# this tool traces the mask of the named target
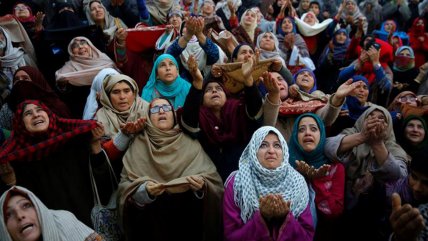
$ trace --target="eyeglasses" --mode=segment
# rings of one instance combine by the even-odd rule
[[[82,39],[83,40],[75,40],[71,46],[71,50],[72,49],[78,48],[82,46],[88,45],[88,42],[87,41]]]
[[[17,6],[13,9],[16,11],[22,10],[26,10],[29,9],[25,6]]]
[[[150,109],[150,114],[152,114],[159,113],[161,108],[164,112],[168,112],[172,111],[172,106],[167,104],[162,105],[155,106],[151,108]]]
[[[399,98],[399,101],[402,102],[416,102],[417,98],[418,97],[410,96],[403,96]]]

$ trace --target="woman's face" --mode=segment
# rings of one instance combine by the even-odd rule
[[[415,170],[412,170],[410,175],[409,178],[409,185],[412,191],[413,196],[415,200],[421,203],[426,203],[428,199],[428,177],[427,175],[422,173]]]
[[[301,0],[301,8],[304,10],[309,10],[310,2],[310,0]]]
[[[92,53],[92,50],[89,44],[86,40],[82,39],[76,39],[72,42],[74,43],[71,45],[72,54],[76,56],[85,57],[91,57]]]
[[[91,3],[90,8],[90,14],[93,21],[98,24],[103,23],[104,23],[105,17],[105,12],[103,7],[102,6],[100,2],[95,1]]]
[[[410,53],[409,49],[404,49],[397,54],[400,56],[402,56],[411,57],[411,53]]]
[[[272,33],[265,33],[262,38],[260,42],[260,48],[267,51],[274,51],[275,49],[275,41],[273,36]]]
[[[257,14],[252,11],[247,11],[244,16],[244,22],[243,20],[244,25],[250,26],[254,24],[255,21],[257,21]]]
[[[416,145],[420,143],[424,140],[425,134],[425,130],[423,125],[421,121],[417,119],[412,119],[414,120],[410,120],[407,124],[404,131],[404,135],[405,137],[411,144]]]
[[[347,35],[345,33],[341,32],[340,32],[335,35],[335,39],[338,44],[343,44],[345,43],[347,39]]]
[[[169,104],[167,100],[163,99],[156,99],[151,103],[149,113],[150,119],[154,126],[159,129],[165,131],[170,130],[173,128],[174,124],[174,116],[172,111],[174,111],[172,106]]]
[[[350,13],[354,13],[354,12],[356,8],[356,7],[355,3],[351,1],[347,1],[345,5],[346,10]]]
[[[309,92],[314,86],[315,81],[314,80],[313,76],[307,71],[301,71],[303,72],[299,73],[296,79],[296,84],[302,89],[306,92],[309,93]]]
[[[291,33],[293,30],[293,25],[290,19],[286,18],[285,18],[282,23],[281,27],[284,32],[287,33]]]
[[[158,65],[157,70],[157,78],[166,84],[170,84],[174,82],[178,76],[178,72],[177,67],[174,62],[174,61],[168,58],[163,59]]]
[[[236,62],[243,62],[248,59],[252,58],[254,56],[254,52],[252,48],[250,46],[246,45],[242,45],[239,50],[237,55]]]
[[[182,18],[180,16],[176,15],[172,15],[169,20],[169,23],[174,26],[175,29],[179,29],[182,23]]]
[[[394,31],[395,25],[393,21],[386,21],[384,25],[384,28],[386,32]]]
[[[281,143],[277,135],[273,133],[269,133],[264,139],[261,144],[257,152],[257,157],[260,163],[264,168],[269,169],[275,169],[279,167],[283,161],[283,151]]]
[[[113,106],[116,110],[121,112],[129,110],[134,102],[135,98],[135,94],[136,95],[134,91],[128,83],[124,81],[122,81],[115,84],[112,89],[109,96],[110,96],[110,100]]]
[[[27,131],[31,133],[40,133],[45,132],[48,130],[49,126],[49,118],[47,113],[42,108],[42,107],[32,104],[27,104],[24,108],[22,116],[24,125]]]
[[[19,81],[30,81],[30,82],[32,81],[30,76],[23,70],[19,70],[15,75],[13,81],[14,84],[18,82]]]
[[[368,116],[368,117],[380,120],[383,120],[386,124],[387,122],[387,121],[386,117],[382,111],[378,110],[375,110],[371,112]]]
[[[14,15],[19,18],[26,18],[30,17],[30,12],[28,6],[24,5],[26,4],[17,4],[14,9]]]
[[[203,98],[203,106],[204,106],[210,109],[219,109],[223,107],[227,99],[224,91],[220,84],[219,84],[215,82],[211,82],[206,86]]]
[[[284,101],[288,96],[288,85],[284,78],[279,73],[275,72],[271,72],[271,74],[272,78],[276,81],[279,87],[280,91],[280,97],[281,101]]]
[[[314,14],[310,13],[306,14],[306,15],[304,19],[304,22],[307,23],[307,24],[312,26],[316,24],[316,22]]]
[[[213,14],[215,7],[215,6],[210,3],[204,3],[201,9],[202,16],[211,16]]]
[[[300,122],[298,126],[298,132],[297,136],[299,145],[300,145],[305,152],[310,152],[316,149],[320,141],[320,130],[314,118],[310,117],[305,117],[300,120]]]
[[[39,222],[37,213],[35,208],[32,202],[27,198],[21,195],[13,195],[9,200],[6,205],[5,210],[5,221],[7,229],[13,241],[35,241],[40,240],[41,236],[41,228]]]
[[[417,107],[418,103],[417,102],[417,97],[411,94],[406,94],[408,95],[400,96],[402,97],[398,98],[398,102],[402,103],[400,104],[405,104],[410,106]]]
[[[358,100],[362,106],[363,105],[367,102],[369,93],[369,90],[367,85],[363,83],[363,84],[358,85],[351,93],[351,95],[358,99]]]
[[[313,5],[310,5],[310,11],[314,12],[315,15],[319,15],[320,14],[320,10],[319,5],[315,4],[311,4]]]
[[[424,26],[424,21],[421,19],[420,19],[416,22],[416,26]]]

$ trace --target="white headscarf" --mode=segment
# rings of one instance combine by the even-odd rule
[[[300,19],[297,17],[295,17],[295,22],[300,33],[304,36],[314,36],[325,30],[333,20],[331,18],[327,19],[320,23],[316,16],[313,12],[310,11],[303,14]],[[309,14],[312,14],[315,20],[315,24],[314,25],[310,25],[304,21],[305,17]]]
[[[24,57],[25,53],[23,48],[20,47],[18,48],[13,47],[11,39],[7,31],[0,27],[0,30],[3,34],[5,38],[6,42],[6,49],[4,55],[5,56],[0,56],[0,63],[1,69],[11,80],[13,76],[13,74],[19,67],[27,65],[26,64]]]
[[[257,40],[256,46],[260,51],[260,60],[274,58],[279,59],[282,63],[285,68],[286,65],[284,60],[280,55],[281,51],[279,48],[279,43],[278,39],[274,33],[270,32],[264,32],[266,33],[259,34]],[[265,34],[271,34],[271,36],[273,36],[275,48],[273,51],[270,51],[262,49],[260,46],[261,41]]]
[[[253,135],[249,143],[243,152],[239,161],[239,169],[235,177],[234,186],[234,197],[235,203],[241,208],[241,218],[245,224],[251,218],[255,211],[259,209],[259,197],[269,194],[281,193],[285,200],[291,201],[291,212],[297,219],[301,213],[307,208],[309,201],[309,192],[307,184],[303,176],[294,169],[289,163],[289,156],[287,144],[281,133],[275,127],[265,126],[258,129]],[[257,157],[258,150],[263,140],[271,132],[275,133],[278,137],[282,146],[283,156],[283,160],[280,167],[272,170],[265,168],[261,165]]]
[[[17,186],[14,186],[3,194],[0,199],[0,240],[5,241],[13,241],[7,229],[5,222],[5,205],[10,196],[10,192],[13,191],[21,193],[31,201],[37,213],[43,240],[68,241],[83,241],[94,232],[93,230],[82,223],[70,212],[62,210],[52,210],[47,208],[41,201],[41,200],[30,191],[25,188]]]
[[[98,109],[98,102],[96,98],[97,93],[100,93],[101,89],[102,89],[103,81],[106,77],[111,75],[120,74],[118,71],[112,68],[106,68],[102,70],[94,77],[94,78],[92,83],[90,92],[87,98],[86,104],[84,110],[83,116],[82,120],[90,120],[94,118],[95,114]]]
[[[258,25],[257,20],[257,12],[253,9],[247,9],[242,15],[240,20],[240,24],[239,25],[245,30],[252,41],[254,42],[254,37],[255,31]],[[244,23],[244,19],[247,12],[251,12],[255,14],[256,16],[254,21],[250,26],[246,26]]]
[[[215,12],[216,11],[221,8],[227,19],[230,19],[231,15],[230,8],[229,10],[228,4],[228,0],[223,0],[219,2],[218,2],[215,8]],[[242,5],[242,1],[240,0],[232,0],[234,8],[237,9]]]

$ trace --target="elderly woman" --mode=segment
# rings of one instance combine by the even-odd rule
[[[179,66],[176,60],[172,55],[168,54],[163,54],[157,58],[154,64],[149,80],[145,86],[142,92],[142,98],[150,103],[154,98],[161,97],[166,97],[173,105],[174,109],[178,109],[178,107],[183,106],[186,97],[189,91],[190,87],[190,83],[186,80],[180,77],[179,72]]]
[[[241,18],[240,23],[238,27],[233,29],[232,32],[239,44],[240,43],[246,43],[252,46],[253,48],[256,44],[257,38],[261,31],[257,26],[257,12],[253,9],[248,9],[242,14]]]
[[[156,43],[155,47],[157,51],[159,51],[164,52],[167,48],[179,35],[180,30],[184,17],[181,11],[179,10],[175,10],[168,13],[167,20],[168,21],[165,32],[159,37]]]
[[[279,131],[272,127],[262,127],[256,131],[241,156],[238,170],[230,175],[225,184],[225,195],[223,203],[224,229],[224,240],[297,240],[301,241],[308,240],[313,240],[314,232],[313,220],[310,209],[309,192],[305,179],[289,165],[287,144]]]
[[[266,33],[262,33],[257,37],[257,41],[256,46],[260,51],[260,60],[274,58],[280,60],[284,67],[286,67],[285,61],[284,60],[281,56],[281,51],[279,48],[279,42],[276,36],[271,32],[264,32]]]
[[[86,224],[90,226],[90,212],[94,204],[88,169],[89,159],[91,152],[93,158],[105,158],[100,146],[100,133],[103,128],[93,121],[76,120],[59,118],[40,102],[33,100],[26,100],[19,105],[15,114],[13,129],[11,136],[1,147],[0,158],[1,170],[0,175],[4,183],[11,185],[16,184],[23,186],[31,190],[45,203],[54,209],[64,209],[70,211]]]
[[[198,241],[203,240],[219,240],[221,233],[221,201],[223,190],[221,178],[218,174],[214,165],[198,141],[191,138],[182,132],[177,123],[176,114],[170,102],[163,98],[155,98],[151,103],[144,129],[144,133],[137,134],[128,149],[123,159],[124,166],[119,187],[120,212],[127,237],[131,240],[138,240],[142,235],[149,240],[168,240],[177,239]]]
[[[27,189],[19,186],[14,186],[4,193],[0,198],[0,231],[0,237],[2,241],[46,240],[71,241],[94,241],[105,240],[98,234],[81,222],[71,213],[67,211],[48,209],[44,204],[34,193]]]

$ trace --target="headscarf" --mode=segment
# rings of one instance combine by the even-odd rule
[[[244,29],[252,41],[254,42],[254,37],[257,26],[258,25],[257,20],[257,12],[256,12],[252,9],[248,9],[242,14],[239,25]],[[253,23],[250,26],[246,26],[244,23],[245,16],[247,12],[251,12],[255,14],[256,16]]]
[[[257,40],[256,46],[260,51],[260,59],[267,59],[274,58],[278,59],[282,62],[283,66],[286,66],[284,59],[280,56],[279,42],[278,39],[274,33],[270,32],[266,32],[258,35]],[[265,50],[261,48],[260,49],[260,45],[261,41],[265,34],[271,34],[272,38],[273,36],[274,44],[274,48],[276,48],[272,51]]]
[[[215,11],[218,11],[220,9],[222,10],[226,18],[226,19],[230,19],[231,15],[230,8],[229,10],[228,4],[228,0],[222,0],[218,2],[215,8]],[[242,4],[242,0],[232,0],[232,3],[234,7],[234,9],[238,9]]]
[[[419,151],[427,147],[428,145],[428,127],[426,122],[423,117],[414,115],[410,115],[404,119],[402,125],[401,133],[402,137],[401,139],[402,139],[400,143],[407,153],[412,154],[414,154]],[[406,127],[411,120],[418,120],[421,122],[423,127],[425,131],[425,135],[424,138],[421,143],[417,144],[418,145],[411,144],[404,134],[405,130]]]
[[[181,77],[178,71],[179,70],[179,66],[176,60],[172,55],[168,54],[161,54],[156,60],[153,66],[151,74],[147,83],[143,89],[142,96],[143,99],[149,102],[151,102],[158,92],[159,96],[166,97],[172,104],[173,102],[174,109],[178,109],[178,108],[183,106],[187,95],[191,87],[190,83]],[[177,69],[177,77],[174,82],[168,85],[157,79],[157,69],[159,65],[163,60],[168,58],[173,61]]]
[[[403,160],[404,162],[408,162],[408,158],[406,152],[397,144],[393,129],[393,125],[392,118],[389,112],[383,107],[376,105],[370,107],[356,120],[354,127],[348,128],[342,131],[340,134],[349,135],[361,132],[364,127],[364,123],[367,118],[369,114],[376,110],[380,111],[384,114],[387,125],[386,133],[388,134],[383,141],[389,153],[396,159]],[[372,150],[371,146],[367,143],[363,143],[355,147],[350,151],[355,158],[353,160],[349,165],[346,170],[347,176],[351,181],[363,175],[368,169],[369,163],[377,161]]]
[[[146,0],[146,5],[151,17],[153,21],[153,25],[157,25],[166,24],[167,22],[167,16],[169,12],[173,9],[178,9],[180,8],[179,4],[175,1],[173,0],[169,0],[169,2],[165,6],[161,4],[158,0]]]
[[[414,68],[415,66],[415,56],[414,52],[412,48],[408,46],[402,46],[398,48],[395,53],[395,57],[394,61],[393,68],[395,71],[404,72]],[[400,54],[403,50],[407,50],[410,52],[410,56],[401,56]]]
[[[324,124],[318,115],[311,113],[306,113],[301,115],[295,120],[292,133],[290,140],[289,146],[290,152],[290,157],[289,161],[291,166],[296,167],[296,160],[304,161],[311,166],[313,166],[318,169],[320,167],[324,164],[330,163],[330,160],[325,156],[324,152],[324,148],[326,140],[326,136]],[[299,125],[301,120],[306,117],[310,117],[314,119],[317,124],[320,134],[320,139],[318,144],[314,150],[310,152],[306,152],[299,143],[298,139]]]
[[[35,100],[26,100],[19,105],[15,114],[13,122],[13,130],[10,137],[6,141],[0,148],[0,165],[12,161],[24,161],[38,160],[43,157],[47,156],[75,136],[89,132],[97,126],[96,121],[90,121],[59,118],[43,104],[39,101]],[[47,131],[43,133],[34,134],[27,131],[23,121],[23,112],[26,105],[33,104],[39,106],[47,113],[49,120],[49,126]]]
[[[83,114],[83,120],[88,120],[93,119],[98,109],[98,106],[97,93],[100,93],[102,89],[104,79],[109,76],[118,74],[120,73],[116,70],[112,68],[107,68],[102,70],[95,76],[91,86],[91,89],[87,99]]]
[[[189,70],[187,63],[188,59],[191,55],[194,56],[197,61],[198,65],[198,67],[201,71],[206,67],[207,59],[207,55],[204,49],[201,47],[197,37],[194,34],[187,44],[185,48],[181,53],[180,56],[180,60],[183,66],[188,70]],[[182,32],[186,23],[187,22],[183,21],[180,28],[180,34],[182,37],[183,33]]]
[[[80,86],[91,85],[94,77],[101,70],[107,68],[114,68],[116,67],[113,61],[105,54],[96,48],[90,40],[85,37],[79,36],[81,37],[76,37],[71,40],[68,46],[68,51],[70,58],[64,65],[61,69],[57,70],[55,74],[57,82],[65,81],[73,85]],[[92,51],[92,56],[88,57],[73,55],[71,47],[75,40],[86,40]]]
[[[332,39],[333,45],[333,59],[337,61],[341,61],[346,58],[346,53],[351,41],[350,41],[348,32],[346,31],[347,30],[342,28],[335,31],[334,35]],[[338,43],[336,40],[335,36],[339,34],[344,32],[347,37],[346,41],[342,44]]]
[[[414,92],[410,91],[402,91],[397,95],[388,107],[387,109],[390,111],[396,111],[401,112],[401,110],[403,103],[400,102],[399,99],[404,96],[411,95],[416,98],[417,98],[417,96]],[[420,103],[420,100],[417,100],[417,104],[419,107]]]
[[[296,24],[294,19],[288,16],[284,18],[280,21],[278,23],[276,27],[277,33],[278,34],[281,36],[282,36],[282,42],[284,38],[283,37],[288,33],[285,33],[282,29],[282,24],[284,20],[285,22],[285,19],[289,19],[292,24],[293,28],[292,31],[292,33],[296,33]],[[278,39],[281,43],[281,41],[279,37],[278,35]]]
[[[32,22],[33,24],[35,21],[35,16],[34,16],[31,8],[27,3],[20,1],[18,1],[13,7],[13,15],[22,23]],[[29,12],[30,15],[28,17],[24,18],[20,18],[15,15],[15,8],[16,8],[18,4],[20,4],[25,5],[25,6]]]
[[[5,38],[6,44],[5,53],[4,51],[4,56],[0,56],[0,66],[3,71],[5,70],[3,69],[9,69],[9,72],[13,73],[21,66],[25,66],[26,64],[24,57],[25,53],[23,48],[22,47],[18,47],[18,48],[13,47],[11,38],[6,30],[1,27],[0,26],[0,30],[3,34]]]
[[[239,161],[239,169],[236,174],[234,184],[234,200],[241,210],[241,218],[245,224],[251,218],[255,211],[259,209],[259,197],[274,193],[282,195],[284,200],[288,200],[292,203],[291,208],[291,212],[294,216],[296,220],[307,207],[309,202],[309,192],[307,184],[303,176],[296,171],[289,163],[289,156],[287,144],[281,133],[275,127],[265,126],[258,129],[253,135],[249,143],[243,152]],[[283,155],[283,160],[280,166],[275,169],[268,169],[263,167],[257,157],[258,150],[262,142],[265,138],[271,132],[277,135],[282,147]]]
[[[316,77],[312,70],[308,68],[303,68],[299,70],[294,74],[293,79],[293,84],[298,84],[296,83],[298,75],[303,72],[305,71],[309,72],[312,77],[313,77],[314,83],[313,87],[312,88],[309,92],[309,94],[317,90],[317,82]]]
[[[71,212],[63,210],[56,210],[48,209],[34,193],[24,187],[14,186],[2,194],[0,198],[0,239],[3,241],[11,241],[13,240],[9,233],[5,222],[6,210],[6,206],[11,197],[17,195],[23,196],[29,199],[32,203],[36,212],[40,226],[41,236],[44,240],[67,241],[82,241],[95,234],[98,236],[93,230],[78,220]]]
[[[424,19],[426,18],[419,17],[414,20],[412,25],[410,29],[408,34],[412,41],[415,41],[412,39],[417,39],[418,37],[425,36],[425,34],[427,31],[426,32],[425,27],[427,23],[428,22]],[[419,20],[422,20],[424,24],[422,25],[417,26],[417,24]]]
[[[353,20],[353,25],[358,25],[359,23],[359,18],[366,18],[360,11],[360,10],[355,0],[345,0],[343,4],[345,4],[345,5],[349,2],[350,2],[355,6],[353,12],[348,11],[348,10],[344,5],[344,9],[341,16],[342,19],[346,20],[348,16],[352,16]],[[363,29],[365,34],[367,32],[368,24],[366,20],[363,24]]]
[[[327,19],[320,23],[315,14],[311,11],[308,12],[304,13],[300,18],[300,20],[296,15],[295,20],[295,21],[300,33],[304,36],[314,36],[320,33],[326,29],[333,20],[331,18]],[[315,19],[315,23],[314,25],[310,25],[304,21],[307,15],[313,15],[314,19]]]
[[[105,35],[109,37],[109,42],[111,42],[114,38],[115,32],[116,32],[118,28],[124,28],[126,29],[127,27],[123,21],[119,18],[113,17],[108,11],[100,0],[90,0],[85,6],[85,12],[89,25],[94,25],[96,24],[92,18],[91,15],[91,11],[90,7],[93,2],[98,2],[104,10],[104,22],[103,31]]]
[[[112,136],[120,131],[120,124],[125,124],[126,122],[133,121],[137,120],[144,113],[146,113],[147,108],[147,104],[138,95],[139,91],[137,83],[131,78],[126,75],[120,74],[116,74],[114,75],[110,75],[104,78],[102,88],[100,92],[100,102],[102,106],[96,113],[96,119],[104,124],[105,132],[106,136]],[[129,85],[135,94],[134,102],[133,103],[129,110],[123,111],[119,111],[114,108],[112,103],[111,103],[109,95],[114,86],[121,81],[123,81]]]
[[[356,121],[356,120],[370,107],[365,104],[367,103],[360,103],[360,102],[356,97],[352,96],[347,96],[346,99],[346,105],[349,112],[349,116],[351,119]],[[363,81],[369,90],[370,87],[368,81],[364,76],[358,75],[354,75],[352,78],[354,83],[359,81]]]

